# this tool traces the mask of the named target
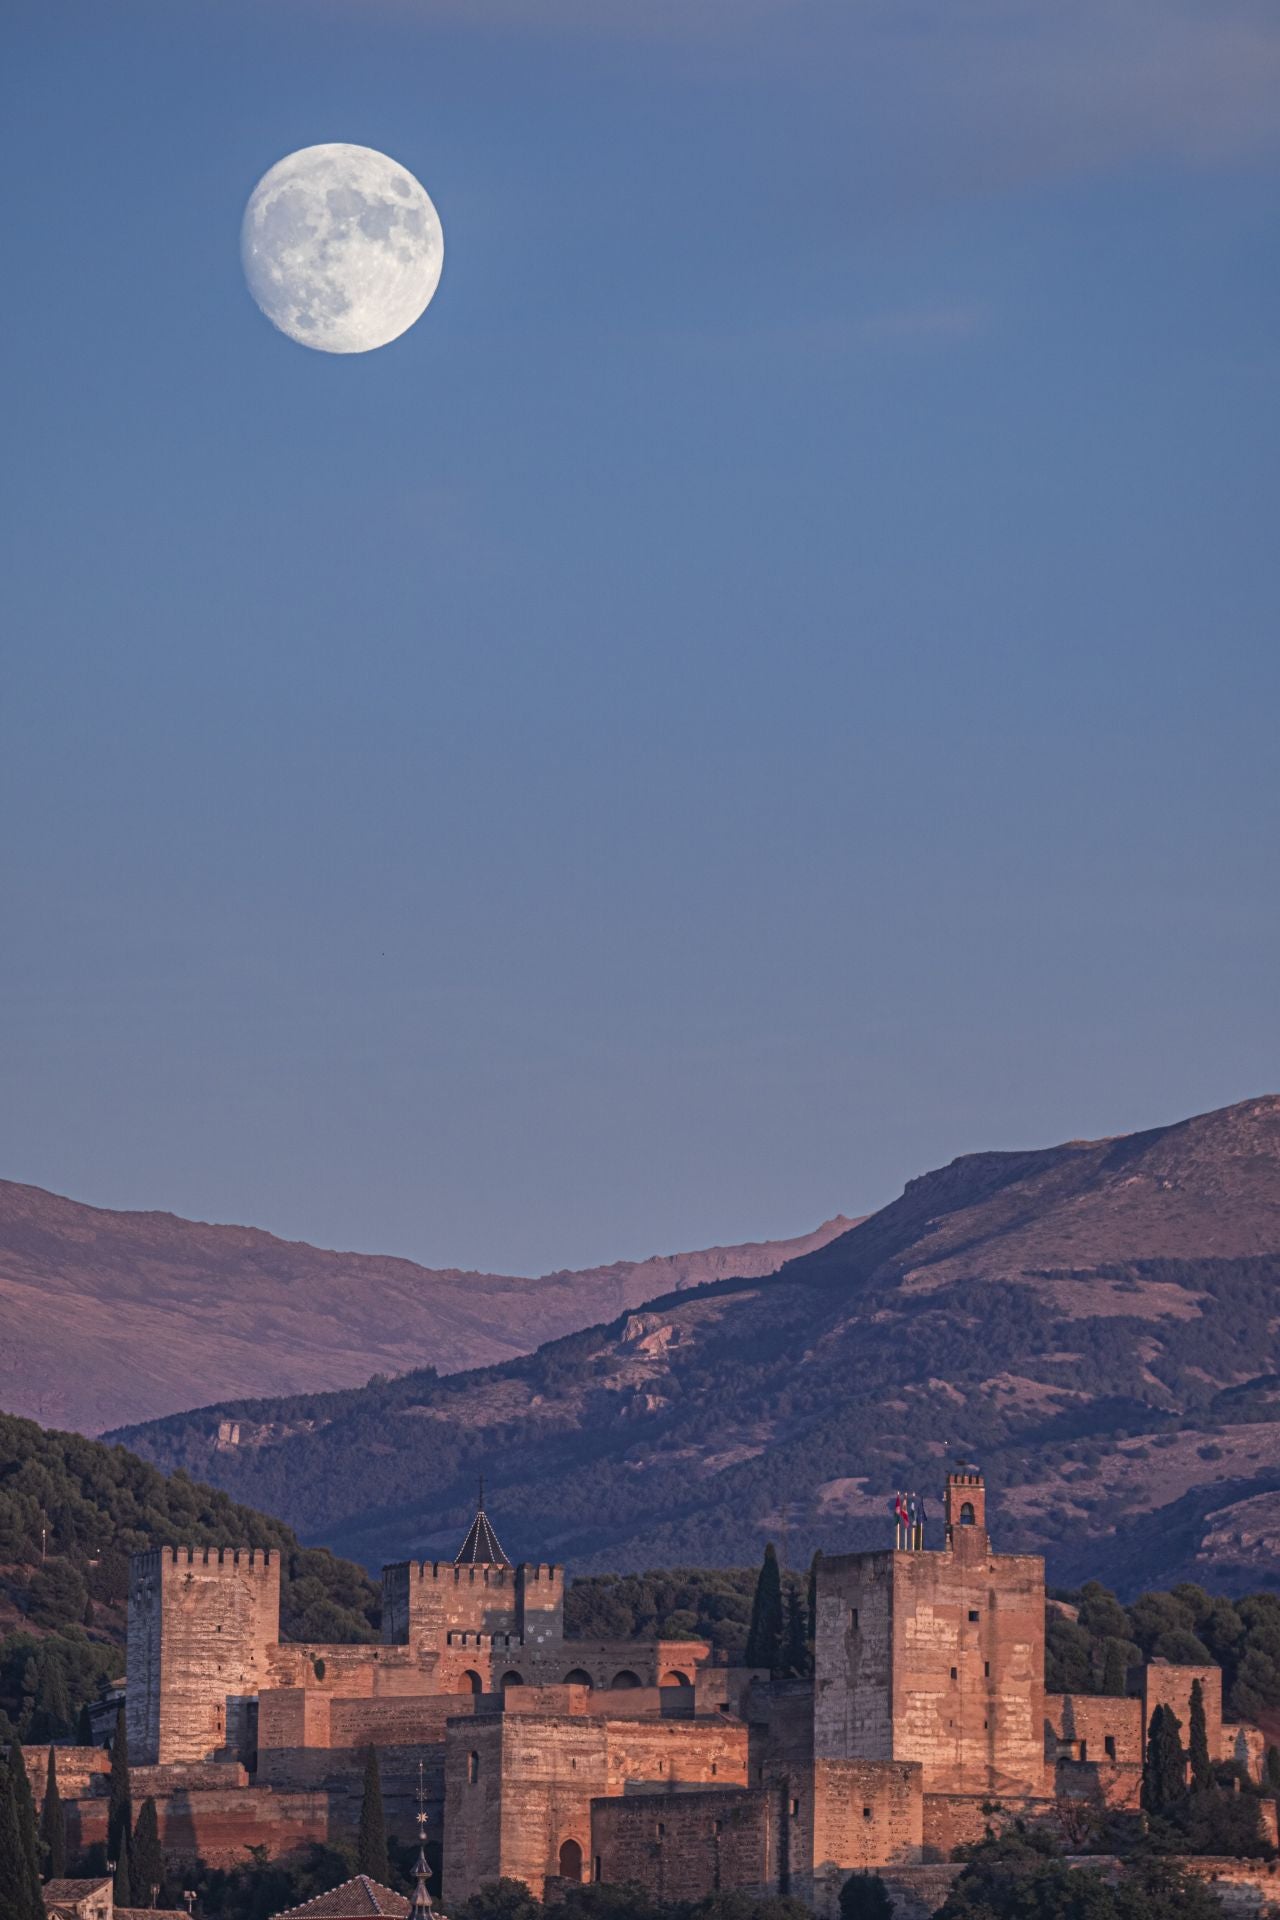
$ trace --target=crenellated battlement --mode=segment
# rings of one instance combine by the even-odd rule
[[[389,1564],[383,1568],[383,1577],[453,1586],[470,1586],[481,1585],[499,1588],[512,1588],[522,1581],[553,1587],[563,1587],[563,1567],[552,1563],[521,1563],[517,1565],[460,1564],[448,1561],[408,1561]]]

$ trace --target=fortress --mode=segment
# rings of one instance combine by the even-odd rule
[[[1202,1681],[1212,1753],[1260,1773],[1264,1743],[1257,1729],[1223,1723],[1219,1670],[1150,1664],[1125,1698],[1046,1695],[1044,1561],[995,1551],[988,1537],[982,1477],[956,1472],[946,1480],[943,1545],[831,1557],[819,1567],[814,1678],[779,1681],[760,1671],[716,1663],[706,1641],[588,1642],[564,1638],[562,1568],[508,1562],[482,1505],[456,1559],[384,1569],[382,1645],[300,1645],[279,1640],[280,1564],[274,1552],[165,1548],[134,1559],[129,1604],[126,1710],[135,1799],[154,1794],[168,1851],[226,1864],[258,1845],[274,1854],[354,1833],[366,1748],[377,1748],[390,1830],[411,1833],[421,1764],[425,1769],[434,1857],[446,1909],[502,1875],[524,1880],[540,1896],[579,1879],[639,1883],[661,1899],[729,1890],[794,1893],[829,1917],[845,1877],[860,1867],[896,1872],[904,1884],[999,1817],[1051,1815],[1059,1802],[1087,1797],[1137,1805],[1145,1727],[1155,1704],[1171,1703],[1186,1726],[1192,1681]],[[58,1765],[75,1845],[105,1833],[105,1755],[64,1748]]]

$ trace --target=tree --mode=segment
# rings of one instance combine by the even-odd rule
[[[749,1667],[763,1668],[772,1673],[779,1665],[783,1636],[783,1607],[780,1569],[775,1548],[771,1542],[766,1547],[753,1598],[744,1662]]]
[[[127,1825],[123,1830],[115,1866],[113,1888],[114,1903],[116,1907],[131,1907],[134,1900],[130,1867],[130,1834]]]
[[[84,1704],[80,1707],[76,1729],[76,1744],[82,1747],[93,1747],[95,1744],[88,1705]]]
[[[65,1820],[58,1786],[55,1748],[49,1747],[45,1790],[41,1810],[39,1828],[46,1878],[65,1878],[66,1861]]]
[[[895,1904],[879,1874],[872,1872],[858,1872],[850,1876],[841,1887],[839,1895],[839,1909],[841,1920],[892,1920]]]
[[[1178,1805],[1185,1792],[1186,1757],[1181,1740],[1181,1724],[1169,1706],[1162,1705],[1155,1707],[1149,1724],[1142,1790],[1142,1806],[1151,1814],[1166,1816]]]
[[[0,1914],[28,1920],[29,1900],[26,1865],[19,1830],[12,1776],[7,1764],[0,1763]]]
[[[451,1909],[451,1920],[542,1920],[543,1908],[525,1882],[505,1876],[495,1881],[483,1883],[474,1895]]]
[[[1128,1666],[1126,1644],[1122,1639],[1110,1638],[1106,1643],[1100,1693],[1111,1696],[1123,1697],[1127,1690],[1127,1670]]]
[[[1157,1859],[1139,1858],[1126,1865],[1115,1893],[1115,1912],[1118,1920],[1222,1920],[1223,1909],[1216,1896],[1205,1882],[1187,1874],[1173,1862]]]
[[[160,1841],[155,1799],[149,1796],[143,1802],[134,1831],[130,1850],[129,1869],[135,1899],[145,1905],[155,1905],[154,1889],[159,1890],[165,1879],[165,1863]]]
[[[1208,1742],[1205,1706],[1201,1681],[1197,1678],[1193,1681],[1190,1694],[1189,1727],[1189,1754],[1191,1783],[1193,1791],[1209,1791],[1215,1784]]]
[[[41,1889],[40,1848],[34,1803],[21,1746],[15,1739],[10,1750],[8,1768],[18,1849],[20,1890],[13,1920],[43,1920],[44,1906]]]
[[[122,1705],[117,1712],[115,1735],[112,1743],[107,1826],[108,1857],[119,1862],[126,1858],[132,1823],[132,1813],[125,1709]],[[131,1904],[117,1893],[117,1904]]]
[[[385,1819],[376,1749],[370,1744],[366,1758],[357,1851],[357,1870],[382,1884],[387,1884],[390,1874]]]
[[[1265,1767],[1266,1785],[1273,1791],[1280,1792],[1280,1748],[1272,1744],[1267,1747]]]
[[[808,1574],[807,1591],[807,1637],[811,1647],[816,1647],[818,1583],[823,1557],[820,1547],[813,1553]]]
[[[793,1582],[787,1592],[785,1632],[781,1661],[781,1673],[787,1677],[805,1677],[811,1670],[811,1662],[806,1630],[806,1620],[798,1589]]]

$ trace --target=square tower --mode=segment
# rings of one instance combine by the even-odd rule
[[[196,1762],[219,1756],[249,1758],[256,1745],[257,1694],[269,1681],[269,1660],[279,1636],[281,1566],[276,1549],[168,1547],[136,1555],[131,1560],[127,1637],[127,1731],[133,1764]]]
[[[819,1758],[912,1761],[920,1763],[925,1794],[1038,1796],[1044,1792],[1044,1565],[1041,1557],[994,1553],[986,1530],[985,1487],[978,1473],[957,1473],[947,1479],[942,1550],[894,1550],[823,1559],[818,1583],[815,1679],[815,1752]]]

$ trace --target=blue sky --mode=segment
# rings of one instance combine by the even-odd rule
[[[18,5],[6,11],[2,118],[9,250],[0,710],[3,1061],[0,1173],[110,1206],[156,1207],[440,1263],[526,1271],[801,1229],[889,1199],[909,1176],[963,1151],[1124,1130],[1280,1087],[1277,449],[1280,445],[1280,14],[1250,0],[542,0],[250,0]],[[311,354],[272,331],[243,288],[237,228],[254,181],[287,151],[324,140],[381,147],[428,186],[446,229],[445,277],[418,327],[369,356]]]

